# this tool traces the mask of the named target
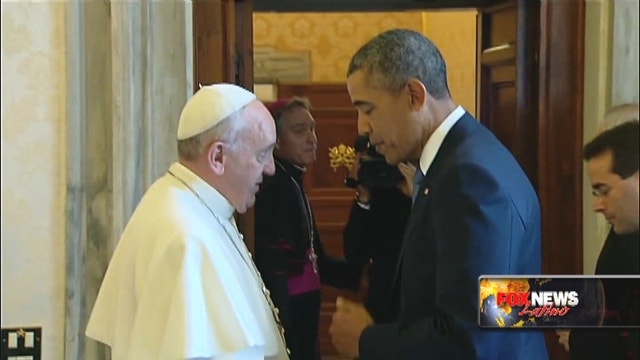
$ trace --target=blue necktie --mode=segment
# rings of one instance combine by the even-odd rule
[[[418,166],[414,175],[413,186],[412,204],[413,203],[414,203],[418,193],[421,183],[424,178],[424,175],[420,167]]]

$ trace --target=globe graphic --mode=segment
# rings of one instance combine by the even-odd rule
[[[511,283],[491,284],[490,290],[482,291],[482,283],[481,285],[479,322],[482,326],[495,327],[552,327],[557,328],[579,326],[593,327],[602,325],[605,311],[605,296],[603,284],[598,279],[577,279],[547,278],[545,279],[500,279]],[[529,314],[518,315],[526,307],[522,306],[510,307],[504,304],[499,307],[496,303],[496,292],[508,289],[513,290],[514,287],[522,292],[531,291],[565,291],[569,290],[576,291],[579,297],[579,302],[576,306],[569,309],[564,316],[533,316]],[[530,306],[528,310],[533,310]]]

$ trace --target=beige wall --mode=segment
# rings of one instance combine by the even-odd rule
[[[6,2],[2,1],[2,109],[2,227],[1,246],[2,306],[1,311],[2,327],[19,326],[41,326],[43,330],[42,359],[63,359],[65,240],[64,236],[65,158],[65,32],[64,3],[52,1],[40,2]]]
[[[423,33],[434,42],[441,52],[447,64],[447,73],[449,86],[453,99],[474,116],[476,111],[476,55],[477,51],[476,38],[477,10],[461,10],[459,11],[436,11],[423,13]]]
[[[254,47],[269,47],[279,51],[309,51],[311,55],[311,77],[313,82],[344,82],[348,62],[355,51],[369,39],[386,30],[400,27],[422,32],[438,45],[448,65],[448,77],[450,89],[455,100],[461,104],[471,113],[475,113],[476,75],[476,12],[472,10],[466,11],[362,13],[254,13]]]
[[[583,139],[585,144],[595,136],[597,128],[610,104],[609,98],[610,94],[610,60],[611,56],[610,25],[611,7],[608,1],[586,1],[586,8],[585,19],[584,98]],[[591,210],[592,204],[591,188],[586,173],[583,168],[583,271],[587,274],[593,274],[598,255],[608,231],[608,227],[603,217],[596,214]]]
[[[613,1],[586,1],[585,38],[584,111],[583,127],[585,144],[594,137],[607,109],[611,106],[626,102],[637,102],[639,93],[638,86],[638,8],[639,4],[637,0],[617,0]],[[583,173],[583,267],[584,273],[590,274],[594,273],[596,261],[610,227],[601,215],[593,213],[591,189],[586,173]]]
[[[394,12],[390,13],[255,13],[253,17],[254,29],[254,47],[270,47],[280,51],[309,51],[311,55],[311,82],[344,82],[348,63],[354,52],[364,43],[379,33],[392,28],[404,27],[418,31],[422,31],[422,16],[420,12]]]

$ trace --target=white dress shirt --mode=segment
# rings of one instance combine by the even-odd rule
[[[432,163],[446,136],[450,130],[466,112],[461,106],[457,106],[436,129],[425,145],[422,151],[419,163],[423,175],[427,174],[428,170]]]

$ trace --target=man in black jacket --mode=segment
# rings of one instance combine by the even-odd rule
[[[611,109],[605,117],[605,130],[584,147],[583,155],[594,196],[593,210],[603,214],[612,227],[602,249],[597,262],[595,274],[606,275],[617,275],[640,274],[639,191],[639,147],[638,104],[624,104]],[[568,331],[558,331],[559,341],[570,353],[572,359],[637,359],[640,355],[639,349],[640,337],[638,330],[612,329],[581,329]],[[638,323],[638,289],[621,288],[614,280],[603,279],[605,293],[607,313],[617,315],[604,318],[603,326],[617,326]]]
[[[375,323],[385,323],[395,320],[397,313],[397,297],[392,288],[393,281],[403,235],[407,222],[411,206],[412,182],[416,169],[410,164],[400,163],[397,168],[386,163],[383,156],[377,153],[374,149],[368,148],[359,153],[346,181],[347,185],[357,190],[343,234],[344,253],[348,262],[358,268],[367,267],[368,289],[364,302],[366,308]]]
[[[286,341],[291,353],[291,360],[319,360],[317,341],[319,320],[321,283],[340,288],[355,289],[359,285],[360,274],[354,271],[345,261],[325,254],[317,229],[312,209],[304,189],[303,178],[307,166],[315,162],[317,142],[314,119],[310,112],[310,102],[305,98],[294,97],[290,99],[281,99],[267,106],[276,122],[277,139],[274,151],[275,176],[265,178],[256,197],[255,212],[255,261],[279,313],[285,332]]]

